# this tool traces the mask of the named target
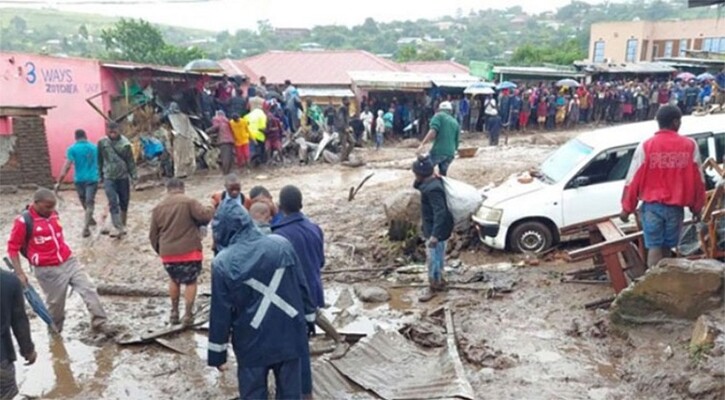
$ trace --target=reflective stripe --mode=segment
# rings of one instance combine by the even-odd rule
[[[316,313],[306,314],[305,318],[307,322],[315,322],[317,314]]]
[[[267,313],[271,304],[273,304],[279,308],[290,317],[294,318],[298,313],[296,309],[279,296],[276,292],[280,284],[285,272],[285,268],[279,268],[274,273],[269,285],[267,286],[255,279],[249,279],[243,282],[263,295],[263,299],[250,324],[254,329],[258,329],[260,325]]]
[[[214,343],[209,341],[208,345],[208,349],[209,351],[221,353],[226,352],[228,345],[227,343],[221,344]]]

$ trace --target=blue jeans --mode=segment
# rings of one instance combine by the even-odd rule
[[[110,213],[113,214],[119,214],[119,212],[127,212],[130,200],[130,182],[128,178],[118,179],[114,180],[106,179],[104,182],[104,189],[109,203]]]
[[[384,136],[382,133],[377,133],[376,136],[376,149],[378,149],[382,147],[383,146]]]
[[[84,210],[89,207],[93,208],[95,203],[95,199],[98,187],[98,182],[76,182],[75,186],[79,199]]]
[[[658,203],[643,203],[642,208],[642,221],[645,246],[647,249],[660,248],[673,248],[678,246],[683,224],[684,216],[684,207],[666,205]]]
[[[440,176],[447,176],[448,170],[454,159],[454,156],[434,155],[430,155],[431,162],[434,166],[438,166]]]
[[[302,394],[300,358],[275,364],[264,367],[239,367],[238,372],[238,379],[240,395],[241,400],[247,400],[268,399],[268,390],[267,379],[269,370],[273,371],[275,377],[276,399],[302,399]]]
[[[433,247],[427,247],[427,262],[429,278],[434,281],[440,281],[442,277],[443,270],[445,263],[445,257],[446,251],[447,241],[440,241]]]

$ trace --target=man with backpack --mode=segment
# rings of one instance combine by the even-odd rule
[[[100,173],[100,180],[103,184],[109,205],[112,223],[115,231],[111,233],[111,237],[121,237],[126,234],[127,214],[130,200],[131,180],[136,181],[137,177],[136,165],[130,141],[121,134],[117,123],[110,122],[107,127],[107,137],[102,139],[98,143],[98,165]],[[105,229],[100,233],[109,233]]]
[[[107,317],[95,287],[65,241],[58,214],[55,210],[57,201],[53,192],[42,187],[35,192],[32,204],[15,220],[7,246],[7,251],[17,276],[24,285],[28,285],[28,279],[20,263],[20,254],[24,256],[35,269],[35,276],[46,297],[46,302],[54,323],[60,333],[65,317],[65,303],[69,286],[82,297],[92,317],[91,325],[94,330],[108,332]]]
[[[434,167],[429,157],[415,160],[412,169],[415,175],[414,187],[421,192],[421,211],[423,236],[425,240],[429,278],[429,289],[419,298],[419,302],[427,302],[434,298],[437,293],[445,289],[445,282],[443,278],[443,270],[445,262],[446,244],[452,233],[454,226],[453,216],[449,210],[446,199],[446,193],[442,178],[434,175]]]

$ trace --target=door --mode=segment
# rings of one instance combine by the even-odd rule
[[[601,153],[589,163],[566,185],[562,196],[563,216],[564,226],[575,224],[598,218],[619,213],[621,209],[621,199],[626,176],[636,147],[628,147],[626,148],[611,149]]]

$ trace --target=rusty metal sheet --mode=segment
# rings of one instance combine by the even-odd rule
[[[385,399],[430,399],[453,398],[474,399],[474,393],[461,368],[456,368],[456,363],[461,360],[453,360],[450,352],[446,349],[435,351],[422,350],[407,340],[397,332],[378,332],[374,336],[364,339],[352,348],[343,359],[331,361],[334,366],[345,376],[360,386],[373,392]]]
[[[333,365],[328,361],[317,361],[312,363],[313,391],[313,398],[322,399],[374,400],[380,398],[368,392],[364,389],[350,381],[337,371]]]

